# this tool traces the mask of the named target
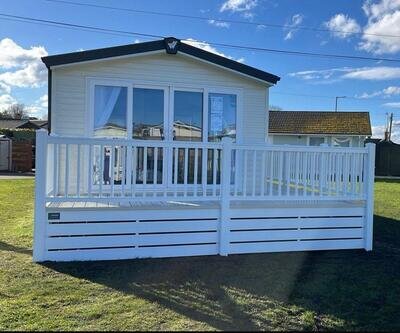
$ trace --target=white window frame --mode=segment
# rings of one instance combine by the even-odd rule
[[[236,95],[236,142],[242,143],[243,135],[243,89],[237,87],[215,86],[207,87],[203,85],[190,85],[177,83],[163,84],[152,81],[145,81],[137,82],[133,80],[113,78],[107,78],[87,77],[87,99],[86,103],[87,107],[86,133],[93,138],[94,134],[94,91],[96,85],[113,86],[125,87],[128,89],[127,98],[127,134],[126,138],[132,138],[133,92],[133,88],[164,89],[164,123],[168,128],[165,129],[165,140],[172,140],[172,130],[174,106],[173,99],[175,90],[182,91],[195,91],[203,93],[203,138],[202,142],[208,142],[208,99],[210,93],[216,93]]]
[[[322,138],[324,140],[323,144],[326,144],[327,142],[327,138],[326,136],[316,135],[310,135],[312,136],[307,136],[307,146],[310,146],[310,142],[311,138]]]
[[[243,137],[243,88],[235,87],[218,86],[190,85],[178,83],[162,83],[151,81],[142,81],[138,82],[134,80],[102,77],[86,77],[86,93],[86,112],[87,116],[86,125],[86,132],[90,137],[94,137],[94,93],[96,85],[112,86],[127,87],[127,132],[126,139],[132,139],[133,130],[132,126],[133,106],[133,88],[164,89],[164,124],[167,128],[164,129],[164,140],[171,142],[172,140],[174,109],[174,91],[197,91],[203,93],[203,116],[202,143],[208,142],[208,116],[209,110],[208,105],[209,93],[229,94],[236,95],[236,143],[242,143]],[[163,163],[167,168],[166,172],[163,172],[163,178],[161,186],[169,186],[172,172],[172,163],[167,158]],[[145,186],[140,183],[135,186]]]

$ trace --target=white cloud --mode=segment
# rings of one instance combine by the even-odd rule
[[[361,31],[361,29],[358,23],[347,15],[343,14],[338,14],[334,16],[329,20],[323,24],[331,31],[332,35],[338,38],[343,39],[350,37],[352,33],[357,33]]]
[[[337,80],[346,79],[371,80],[377,81],[381,80],[385,80],[400,79],[400,67],[394,67],[379,66],[375,67],[365,67],[357,68],[347,67],[337,68],[318,70],[309,70],[296,72],[287,74],[291,77],[296,77],[305,80],[320,80],[319,83],[323,83],[323,80],[333,79]]]
[[[284,39],[287,40],[292,39],[294,35],[294,33],[299,29],[295,29],[303,22],[304,16],[301,14],[296,14],[292,16],[290,23],[287,24],[290,25],[290,28],[286,35]]]
[[[363,8],[365,14],[372,19],[378,18],[399,8],[400,6],[400,0],[382,0],[378,2],[373,2],[370,0],[366,0],[362,7],[362,10]]]
[[[10,95],[8,94],[2,94],[4,95],[0,95],[0,111],[2,111],[12,105],[16,103],[17,103],[16,99]]]
[[[207,20],[209,21],[207,22],[211,25],[221,28],[228,28],[230,27],[230,23],[222,21],[218,21],[213,19]]]
[[[44,95],[41,97],[40,97],[38,101],[39,105],[45,108],[49,107],[48,106],[48,95],[46,94]]]
[[[359,44],[360,49],[377,54],[392,53],[396,53],[400,51],[400,43],[399,38],[394,37],[390,37],[390,35],[400,35],[400,0],[381,0],[377,2],[366,1],[362,7],[368,19],[368,23],[364,28],[362,40]]]
[[[391,139],[391,141],[398,143],[400,143],[400,121],[393,121]],[[384,133],[386,129],[386,125],[379,125],[377,126],[372,126],[372,137],[384,139]]]
[[[400,102],[392,102],[388,103],[384,103],[383,106],[393,108],[400,108]]]
[[[42,47],[32,47],[29,49],[24,49],[9,38],[6,38],[0,41],[0,87],[4,90],[9,93],[9,89],[14,86],[21,87],[38,87],[42,85],[46,82],[46,68],[42,62],[40,57],[47,56],[47,51]],[[6,88],[7,85],[10,88]]]
[[[256,0],[226,0],[222,5],[220,9],[220,12],[228,11],[235,12],[242,12],[249,11],[256,7],[258,1]]]
[[[46,69],[44,65],[37,62],[34,62],[21,69],[15,71],[11,71],[5,72],[0,74],[0,81],[7,85],[11,86],[24,87],[38,87],[42,85],[46,82],[47,77],[47,73]]]
[[[216,48],[205,42],[198,41],[192,38],[190,38],[183,41],[185,43],[204,50],[218,55],[226,58],[234,60],[239,62],[243,62],[246,60],[243,58],[236,59],[231,56],[225,54],[217,50]]]
[[[400,95],[400,87],[398,86],[390,86],[382,90],[373,92],[371,93],[364,93],[356,97],[364,99],[372,98],[378,96],[382,96],[385,98],[391,97],[393,96]]]
[[[6,84],[2,82],[0,82],[0,95],[1,93],[5,93],[9,94],[11,91],[11,87]]]
[[[348,67],[344,67],[342,68],[336,68],[320,70],[309,70],[290,73],[287,75],[291,77],[296,77],[305,80],[324,80],[331,79],[337,74],[350,71],[354,69]]]
[[[29,49],[25,49],[15,43],[11,38],[5,38],[0,41],[0,67],[7,69],[15,67],[23,67],[33,62],[35,62],[44,56],[47,56],[47,52],[43,46],[36,47],[32,47]]]
[[[48,96],[49,95],[45,94],[35,101],[33,104],[26,107],[27,112],[32,116],[41,117],[47,113],[48,100]]]
[[[377,126],[372,126],[372,137],[375,138],[379,138],[383,139],[384,137],[384,133],[386,129],[386,127],[381,125]]]
[[[366,80],[379,80],[400,79],[400,67],[391,67],[381,66],[379,67],[372,67],[358,68],[354,70],[343,75],[343,78],[357,79]]]

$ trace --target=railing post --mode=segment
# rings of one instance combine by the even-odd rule
[[[221,193],[220,212],[221,210],[220,219],[220,241],[219,254],[223,256],[227,256],[229,252],[230,213],[230,196],[231,174],[231,167],[232,145],[232,139],[228,137],[224,137],[222,140],[222,157],[221,184]]]
[[[373,227],[374,205],[374,188],[375,166],[375,144],[371,143],[366,144],[367,149],[366,170],[365,178],[366,192],[366,207],[364,236],[365,242],[365,250],[370,251],[372,250],[373,242]]]
[[[33,260],[35,262],[39,262],[44,261],[45,257],[46,224],[46,211],[45,207],[46,189],[46,173],[48,144],[47,143],[48,137],[47,130],[41,129],[36,132],[35,174],[35,201],[34,224]]]

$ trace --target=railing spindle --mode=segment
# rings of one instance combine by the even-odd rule
[[[256,175],[257,157],[257,152],[255,149],[253,152],[253,159],[252,164],[253,162],[252,175],[252,196],[254,197],[256,194]]]
[[[132,146],[132,167],[131,186],[131,195],[132,197],[136,196],[136,187],[137,177],[138,159],[138,150],[137,146]]]
[[[65,160],[65,185],[64,183],[65,189],[65,197],[68,197],[68,193],[69,179],[69,144],[66,144],[65,147],[66,147]]]
[[[110,148],[109,165],[109,169],[111,174],[110,181],[111,189],[110,193],[111,197],[114,197],[114,189],[115,191],[114,184],[115,180],[114,169],[114,163],[115,147],[112,145]]]
[[[212,168],[213,174],[213,191],[212,189],[213,196],[216,196],[217,194],[217,156],[218,150],[214,148],[213,151],[213,170]]]
[[[184,148],[184,197],[188,196],[187,195],[188,189],[188,165],[189,165],[188,161],[189,157],[189,153],[188,148]]]
[[[158,148],[156,147],[154,147],[154,155],[153,174],[153,184],[156,185],[158,184],[157,179],[158,169],[157,171],[158,165]]]
[[[247,150],[244,150],[244,164],[243,181],[243,196],[245,197],[247,194]]]
[[[282,191],[283,191],[282,187],[283,183],[283,176],[284,158],[284,153],[285,152],[281,151],[279,153],[279,161],[278,168],[279,172],[278,176],[278,180],[279,196],[282,196]]]
[[[273,196],[273,191],[274,173],[274,151],[271,151],[270,154],[270,162],[269,179],[269,196]]]
[[[147,169],[148,153],[148,149],[146,145],[143,149],[143,171],[142,177],[143,181],[143,185],[146,185],[147,183]]]
[[[53,145],[54,149],[54,164],[53,183],[53,195],[56,196],[58,195],[58,190],[59,172],[59,168],[58,164],[59,160],[59,144],[54,143],[56,144]]]
[[[197,196],[198,192],[198,148],[194,148],[194,168],[193,179],[194,191],[193,195],[196,196]]]
[[[77,187],[76,185],[77,191],[77,196],[79,199],[80,195],[80,181],[81,163],[81,146],[79,143],[77,146]]]
[[[208,168],[207,164],[208,158],[208,148],[203,148],[202,151],[202,178],[202,191],[203,196],[205,196],[207,195],[206,190],[207,192],[207,178]]]
[[[265,196],[265,184],[266,180],[265,177],[266,169],[265,171],[266,165],[266,152],[264,149],[262,152],[262,156],[261,173],[261,185],[260,196]]]

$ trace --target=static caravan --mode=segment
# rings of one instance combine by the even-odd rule
[[[267,144],[269,91],[279,80],[278,76],[200,49],[174,38],[163,40],[43,57],[49,73],[49,132],[42,130],[37,133],[34,261],[96,260],[205,255],[224,255],[261,252],[372,248],[373,164],[374,155],[373,144],[365,148],[276,146]]]

